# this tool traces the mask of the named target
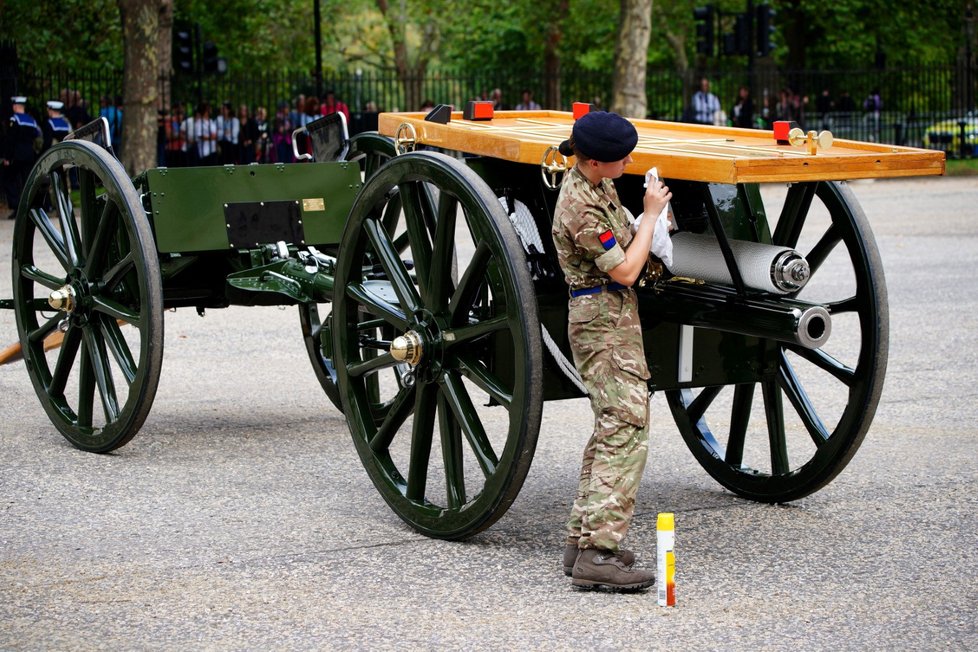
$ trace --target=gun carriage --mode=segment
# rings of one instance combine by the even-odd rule
[[[304,163],[147,170],[130,180],[95,129],[55,146],[40,158],[27,183],[13,235],[13,300],[22,356],[41,404],[57,429],[77,448],[107,453],[129,441],[143,424],[155,397],[163,358],[163,318],[166,308],[214,309],[235,305],[295,305],[312,367],[329,400],[345,414],[358,453],[374,484],[397,515],[426,535],[459,540],[495,523],[517,496],[531,464],[545,402],[582,397],[567,345],[567,288],[557,265],[549,229],[561,173],[568,164],[553,147],[570,134],[573,116],[562,112],[498,112],[490,120],[470,120],[442,108],[429,114],[382,114],[379,131],[347,140],[343,121],[331,115],[307,127],[316,161]],[[641,138],[631,164],[617,184],[623,203],[640,212],[643,175],[654,164],[673,192],[675,262],[638,289],[651,390],[663,391],[682,438],[705,470],[727,489],[753,500],[782,503],[808,495],[831,481],[852,458],[870,426],[882,388],[887,359],[887,303],[882,265],[869,224],[844,180],[944,173],[942,153],[791,133],[792,144],[778,144],[769,132],[635,120]],[[775,216],[767,211],[762,184],[787,184]]]

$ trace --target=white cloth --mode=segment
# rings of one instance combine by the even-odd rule
[[[671,204],[667,204],[660,212],[656,219],[656,225],[653,232],[653,237],[650,246],[650,251],[661,260],[666,267],[671,269],[673,262],[673,244],[669,232],[673,227],[669,220],[668,216],[671,211]],[[657,168],[653,166],[646,174],[645,187],[659,179]],[[644,216],[643,212],[636,218],[632,228],[633,232],[637,230]]]

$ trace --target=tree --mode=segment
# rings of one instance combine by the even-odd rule
[[[616,41],[614,73],[611,109],[625,116],[636,118],[643,118],[647,115],[646,78],[647,59],[651,25],[652,0],[620,0],[619,32]]]
[[[124,89],[123,131],[125,135],[122,154],[122,163],[131,175],[156,166],[157,111],[159,106],[158,76],[162,66],[159,49],[161,15],[172,14],[172,0],[117,0],[122,26],[124,61]]]

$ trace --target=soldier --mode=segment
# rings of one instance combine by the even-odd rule
[[[42,151],[46,151],[55,144],[61,142],[68,134],[71,130],[71,125],[68,120],[63,114],[63,110],[64,106],[63,102],[51,100],[47,102],[48,120],[42,125],[43,137],[43,146]]]
[[[35,160],[35,144],[42,136],[40,128],[34,118],[25,112],[26,96],[15,96],[11,98],[13,111],[3,144],[2,164],[3,168],[3,188],[7,203],[12,212],[8,216],[11,220],[15,217],[24,185]]]
[[[654,573],[635,566],[635,554],[620,547],[634,510],[634,501],[647,456],[649,397],[646,381],[650,376],[645,358],[635,292],[631,286],[645,270],[656,219],[643,219],[633,236],[630,216],[619,201],[612,179],[622,176],[638,137],[634,126],[618,114],[597,111],[586,114],[575,122],[570,140],[561,143],[561,153],[576,156],[576,164],[565,176],[557,203],[552,232],[559,261],[569,288],[569,339],[574,361],[589,395],[595,418],[594,431],[584,451],[578,491],[570,516],[564,555],[564,570],[575,586],[613,590],[641,590],[654,584]],[[644,214],[656,216],[672,197],[670,191],[659,181],[649,186],[644,197]]]

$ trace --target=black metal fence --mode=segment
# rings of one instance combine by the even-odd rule
[[[741,85],[752,89],[756,127],[767,127],[774,119],[793,117],[806,129],[829,129],[836,137],[944,149],[953,155],[978,156],[978,115],[975,100],[978,95],[978,71],[966,67],[943,66],[913,69],[814,71],[783,71],[767,67],[753,72],[705,71],[728,116]],[[174,77],[160,80],[162,107],[192,106],[202,101],[266,108],[271,120],[278,110],[293,110],[298,95],[315,96],[318,89],[331,89],[350,107],[352,132],[375,128],[377,110],[419,110],[420,106],[405,106],[405,83],[391,73],[358,71],[327,76],[318,83],[310,74],[284,71]],[[608,73],[565,68],[559,78],[560,100],[558,106],[545,106],[544,91],[550,81],[541,72],[469,71],[430,70],[418,83],[423,99],[462,107],[467,100],[485,98],[492,89],[501,89],[504,105],[512,109],[526,88],[544,108],[568,109],[575,100],[608,105],[612,83]],[[21,68],[15,83],[17,93],[26,95],[36,111],[48,100],[61,97],[67,88],[78,92],[94,116],[98,113],[98,99],[122,94],[122,73],[116,70],[76,71]],[[646,83],[649,117],[666,120],[684,120],[696,81],[667,70],[649,70]],[[864,101],[871,92],[879,92],[883,110],[865,110]]]

